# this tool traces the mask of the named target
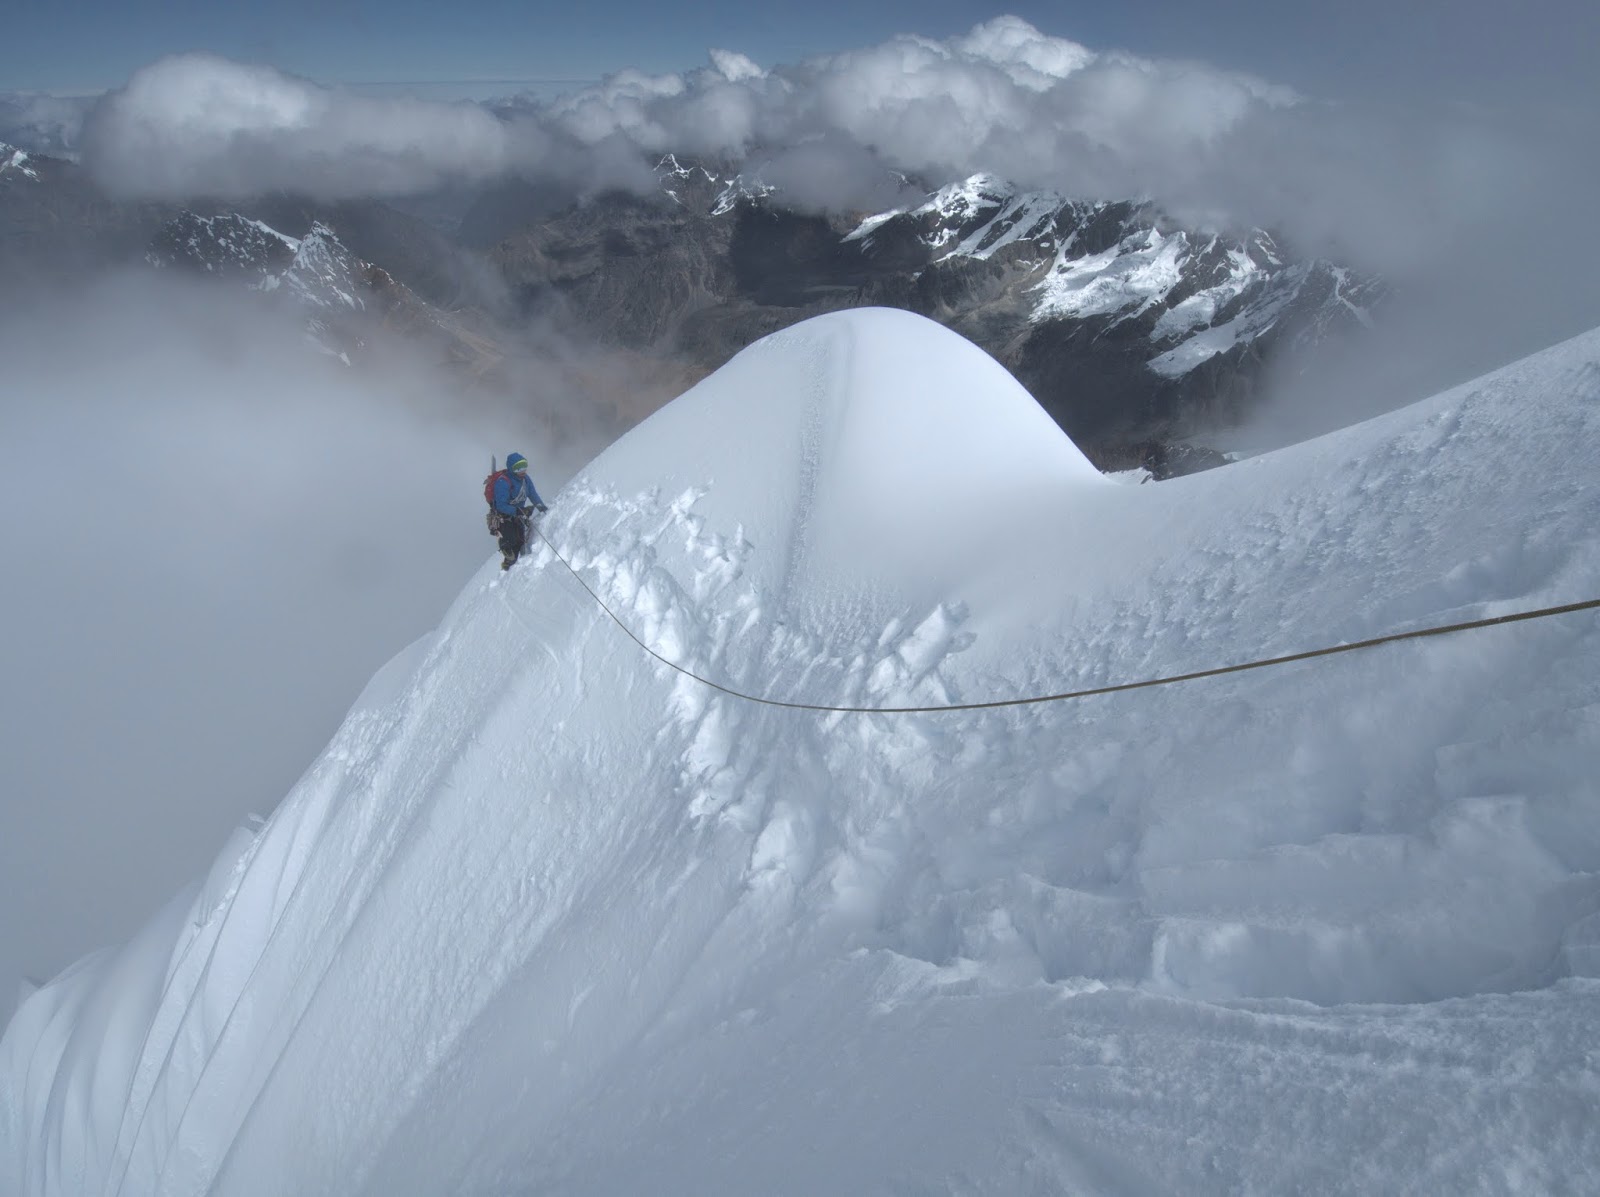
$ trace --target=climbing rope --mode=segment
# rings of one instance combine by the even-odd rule
[[[665,666],[705,686],[744,701],[787,709],[846,714],[921,714],[992,709],[1050,703],[1175,684],[1336,655],[1393,643],[1555,616],[1600,608],[1600,598],[1488,618],[1413,630],[1286,655],[1145,680],[1044,695],[969,703],[907,706],[837,706],[789,701],[748,694],[704,677],[664,657],[643,641],[598,595],[537,527],[540,539],[597,604],[641,649]]]

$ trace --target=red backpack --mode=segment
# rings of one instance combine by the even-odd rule
[[[484,482],[484,493],[489,509],[486,515],[486,524],[491,535],[499,536],[501,515],[495,507],[494,488],[497,481],[503,478],[507,480],[509,489],[511,485],[510,473],[504,469],[493,469]],[[495,459],[491,457],[491,467],[495,465]]]
[[[486,501],[492,510],[495,504],[494,491],[496,482],[501,479],[505,479],[510,487],[511,481],[509,471],[499,468],[486,477],[484,484],[484,493]]]

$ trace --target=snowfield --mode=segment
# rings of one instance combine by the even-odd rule
[[[763,706],[694,681],[648,657],[546,546],[507,575],[489,560],[437,628],[377,674],[327,748],[263,827],[239,830],[211,870],[126,946],[90,957],[25,1001],[0,1042],[0,1192],[22,1194],[1596,1193],[1600,1178],[1600,624],[1592,611],[1124,694],[983,711],[853,715]],[[1104,480],[1004,370],[971,345],[918,316],[872,309],[825,315],[760,342],[608,449],[555,499],[544,532],[582,579],[652,651],[728,688],[780,701],[863,707],[977,702],[1139,680],[1600,595],[1600,330],[1377,421],[1222,469],[1145,487]]]

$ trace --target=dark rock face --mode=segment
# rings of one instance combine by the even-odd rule
[[[224,278],[241,278],[256,282],[279,274],[292,264],[298,247],[295,241],[262,223],[231,212],[210,218],[186,210],[164,224],[151,241],[147,257],[155,265],[182,269]]]

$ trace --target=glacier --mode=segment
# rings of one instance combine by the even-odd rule
[[[1103,479],[1006,371],[958,336],[909,313],[864,308],[815,318],[759,342],[604,451],[554,499],[538,551],[505,575],[488,559],[433,631],[374,676],[321,756],[261,827],[248,827],[128,945],[94,954],[25,999],[0,1040],[0,1192],[21,1194],[1584,1192],[1600,1186],[1600,635],[1592,612],[1393,645],[1270,669],[1076,701],[904,715],[791,709],[961,705],[1129,682],[1600,596],[1600,330],[1388,416],[1221,469],[1144,487]]]

